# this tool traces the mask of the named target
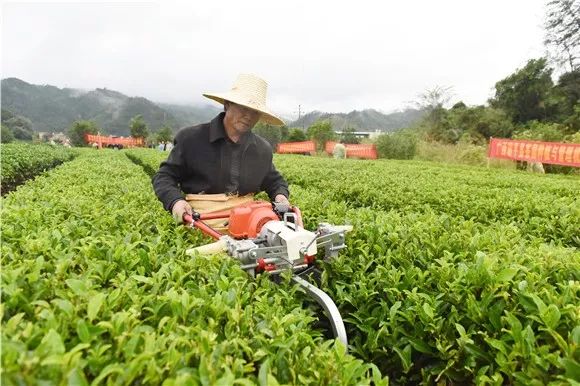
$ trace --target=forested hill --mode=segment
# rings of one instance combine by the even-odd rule
[[[1,80],[2,109],[26,117],[32,122],[32,126],[35,131],[65,131],[75,120],[94,120],[104,133],[119,135],[128,135],[130,119],[137,115],[142,115],[150,130],[156,131],[165,124],[176,130],[181,127],[206,121],[217,114],[219,108],[207,105],[202,107],[163,104],[162,106],[142,97],[130,97],[119,92],[103,88],[98,88],[90,91],[66,88],[61,89],[50,85],[33,85],[16,78],[9,78]]]
[[[348,113],[327,113],[316,111],[306,114],[300,119],[290,123],[288,126],[293,127],[308,127],[317,120],[330,120],[334,129],[339,130],[347,128],[353,128],[358,131],[373,131],[378,130],[387,132],[394,131],[401,128],[405,128],[410,126],[424,116],[424,111],[415,109],[407,109],[403,111],[386,114],[373,109],[367,109],[360,111],[355,110]]]
[[[46,131],[50,132],[65,131],[77,120],[94,120],[102,132],[117,135],[128,135],[130,119],[141,114],[151,132],[155,132],[165,124],[171,127],[175,133],[181,127],[209,121],[221,110],[218,105],[203,105],[199,106],[156,103],[142,97],[131,97],[110,89],[100,88],[93,90],[83,90],[67,88],[60,88],[50,85],[34,85],[16,78],[6,78],[1,81],[2,109],[31,120],[33,131]],[[414,109],[386,114],[370,109],[346,113],[327,113],[315,111],[305,115],[299,120],[289,123],[289,127],[307,127],[319,119],[330,119],[335,130],[340,130],[349,127],[362,131],[393,131],[400,128],[408,127],[423,116],[423,111]]]

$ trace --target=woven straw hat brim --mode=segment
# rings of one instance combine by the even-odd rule
[[[278,126],[284,125],[284,121],[275,115],[264,105],[260,103],[248,103],[246,95],[240,95],[230,91],[231,92],[225,93],[206,93],[202,94],[202,95],[219,103],[223,105],[226,100],[260,112],[260,117],[259,121],[264,123],[273,125]]]

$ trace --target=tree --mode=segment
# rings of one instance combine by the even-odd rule
[[[553,84],[551,76],[553,70],[547,66],[547,61],[544,57],[539,59],[531,59],[522,70],[518,69],[515,73],[496,83],[495,87],[496,91],[494,98],[489,101],[492,107],[500,108],[507,112],[515,123],[524,123],[531,120],[546,120],[555,114],[556,107],[551,102],[550,95]]]
[[[553,120],[556,122],[565,122],[575,131],[580,130],[580,122],[572,116],[576,115],[576,109],[580,104],[580,69],[568,72],[561,75],[556,86],[553,88],[552,97],[557,108],[557,117]]]
[[[146,124],[141,115],[136,115],[131,119],[130,124],[130,132],[132,137],[136,138],[140,137],[145,139],[148,135],[148,129]]]
[[[311,125],[307,130],[307,136],[311,139],[315,141],[317,145],[317,149],[320,151],[324,150],[325,144],[327,141],[331,141],[335,139],[335,134],[332,128],[330,121],[326,120],[318,120]]]
[[[79,120],[81,121],[75,121],[72,126],[68,130],[68,135],[70,139],[73,146],[77,146],[79,147],[87,145],[85,138],[85,134],[98,134],[98,128],[95,122],[93,121]]]
[[[290,128],[287,140],[289,142],[299,142],[306,141],[306,135],[303,129],[299,128]]]
[[[554,55],[559,65],[567,63],[572,71],[578,69],[580,64],[580,0],[552,0],[547,5],[548,11],[545,24],[546,33],[544,44],[555,51]]]
[[[1,133],[0,135],[1,139],[1,143],[9,143],[14,141],[14,135],[11,129],[3,124],[1,126]]]
[[[450,132],[448,127],[445,126],[445,119],[447,112],[444,105],[448,103],[452,96],[451,87],[436,86],[428,90],[418,96],[419,98],[417,102],[415,102],[418,108],[426,112],[426,114],[422,121],[422,126],[424,126],[429,139],[446,142],[455,142],[459,137]]]
[[[449,131],[443,136],[448,140],[443,142],[455,143],[462,138],[470,138],[471,142],[476,143],[482,143],[491,137],[510,138],[514,128],[510,118],[503,110],[481,106],[471,107],[455,107],[446,112],[444,128]],[[464,137],[467,133],[468,137]]]
[[[452,87],[448,86],[434,86],[433,88],[425,90],[425,92],[419,95],[419,100],[415,103],[419,109],[424,110],[428,112],[439,108],[443,108],[445,104],[447,104],[453,95],[452,91]]]
[[[380,158],[401,159],[412,159],[416,153],[417,143],[417,139],[414,134],[407,132],[399,132],[391,134],[381,134],[376,140],[377,151]]]
[[[342,143],[351,144],[358,144],[360,143],[360,139],[353,133],[355,133],[355,129],[351,127],[347,127],[342,130],[341,137],[340,139]]]
[[[156,136],[157,142],[171,142],[173,138],[172,130],[169,126],[165,125],[161,127]]]
[[[274,126],[260,122],[251,130],[256,134],[263,138],[270,143],[273,149],[276,149],[278,144],[282,141],[283,132],[282,128],[286,126]]]
[[[15,114],[8,110],[2,108],[1,114],[2,124],[9,128],[12,134],[15,139],[23,140],[27,141],[32,140],[34,133],[32,126],[32,122],[27,118],[23,116]]]

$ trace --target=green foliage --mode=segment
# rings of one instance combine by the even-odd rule
[[[464,133],[457,144],[444,144],[444,143],[419,140],[417,146],[417,150],[414,160],[429,161],[450,164],[462,164],[467,161],[470,165],[479,166],[487,166],[496,168],[511,169],[515,169],[514,163],[510,160],[495,159],[487,160],[487,144],[483,145],[476,145],[477,141],[473,139],[469,133]],[[466,156],[471,153],[478,153],[481,155]],[[478,159],[482,163],[476,163]]]
[[[513,135],[515,139],[519,139],[543,141],[554,142],[559,142],[563,141],[566,135],[567,127],[564,125],[556,123],[544,123],[536,121],[531,121],[527,123],[525,130],[524,128]]]
[[[550,0],[547,5],[548,9],[545,26],[546,32],[545,44],[555,52],[555,56],[561,64],[566,63],[572,71],[579,68],[578,48],[580,45],[580,24],[577,17],[580,13],[580,3],[576,0]]]
[[[263,123],[259,121],[252,130],[252,131],[269,142],[273,149],[276,149],[278,143],[283,142],[288,133],[288,129],[284,126],[276,126]]]
[[[368,207],[384,211],[395,210],[403,212],[432,212],[460,217],[491,227],[497,222],[517,228],[523,237],[556,243],[575,248],[580,247],[580,238],[577,231],[580,227],[580,203],[577,199],[580,180],[563,176],[546,175],[538,176],[508,170],[481,168],[464,165],[449,165],[415,161],[380,160],[376,161],[348,160],[338,163],[331,159],[282,157],[276,158],[276,166],[291,185],[292,197],[298,196],[294,191],[296,185],[323,193],[328,202],[346,202],[353,207]],[[324,169],[324,178],[315,178]],[[481,152],[485,154],[485,148],[480,146]]]
[[[164,125],[158,132],[156,136],[157,143],[158,142],[171,142],[173,138],[173,135],[171,127]]]
[[[1,115],[2,119],[2,124],[8,128],[11,132],[14,138],[20,140],[28,141],[32,140],[33,136],[32,124],[30,120],[23,116],[14,113],[6,109],[2,109]]]
[[[320,285],[335,300],[345,320],[350,343],[348,356],[341,345],[324,339],[314,323],[320,312],[305,305],[301,293],[284,277],[278,285],[264,277],[250,278],[234,260],[221,256],[194,259],[185,255],[185,249],[208,241],[198,233],[175,225],[151,191],[150,176],[124,156],[129,154],[154,171],[167,154],[144,148],[120,152],[86,150],[82,155],[13,192],[3,199],[1,228],[2,280],[2,384],[306,384],[389,384],[383,373],[398,384],[568,384],[577,379],[579,330],[576,310],[580,295],[578,261],[580,208],[577,201],[578,179],[562,176],[540,176],[481,168],[448,166],[412,161],[359,161],[276,155],[275,164],[291,184],[294,204],[301,208],[307,229],[322,221],[355,226],[345,239],[348,248],[324,267]]]
[[[496,90],[495,97],[489,101],[492,107],[500,108],[507,112],[515,123],[523,123],[532,120],[545,120],[551,118],[555,113],[555,107],[550,95],[553,84],[551,76],[553,70],[547,66],[547,62],[545,58],[529,60],[524,68],[516,70],[515,73],[496,83],[495,88]]]
[[[580,144],[580,131],[566,137],[565,142]]]
[[[487,152],[485,146],[479,146],[468,144],[464,146],[460,152],[459,161],[464,164],[478,166],[485,165],[487,158]]]
[[[381,134],[376,140],[377,151],[380,158],[401,159],[412,159],[416,152],[417,142],[417,138],[414,134],[407,132],[398,132],[391,134]]]
[[[98,134],[98,128],[95,122],[89,121],[79,120],[81,121],[75,121],[72,125],[68,130],[68,135],[71,141],[72,146],[82,147],[87,145],[85,138],[85,134]]]
[[[323,151],[325,145],[327,141],[331,141],[335,139],[335,134],[332,128],[331,121],[325,120],[323,121],[318,121],[312,124],[307,130],[307,134],[308,138],[312,139],[316,144],[318,151]]]
[[[355,133],[355,129],[351,127],[348,127],[343,129],[340,135],[340,140],[342,143],[351,144],[358,144],[360,143],[360,139],[353,133]]]
[[[13,144],[2,145],[1,151],[2,155],[2,164],[0,180],[1,191],[3,195],[13,190],[27,180],[36,176],[62,163],[73,159],[76,155],[76,153],[66,148],[59,146],[54,146],[39,144],[15,143]],[[2,143],[4,143],[4,129],[2,135]]]
[[[468,130],[469,132],[478,134],[487,140],[491,137],[510,138],[514,130],[514,126],[505,112],[500,109],[476,107],[478,118],[476,122]],[[486,141],[479,141],[480,144],[488,142]]]
[[[3,124],[1,126],[1,135],[0,133],[1,139],[1,143],[9,143],[14,141],[14,135],[11,129]]]
[[[457,143],[463,138],[469,138],[472,143],[479,144],[485,144],[490,137],[499,137],[503,138],[510,137],[514,128],[510,119],[502,110],[480,106],[470,108],[463,105],[455,105],[452,109],[448,110],[440,108],[433,110],[430,117],[422,123],[427,127],[427,136],[432,140],[447,143]]]
[[[570,131],[580,131],[580,69],[568,72],[561,75],[556,86],[553,88],[553,98],[557,104],[557,115],[556,122],[562,122],[570,128]]]
[[[186,248],[208,242],[200,233],[176,226],[170,215],[163,210],[151,189],[150,177],[121,153],[105,150],[88,153],[7,197],[2,208],[2,256],[8,257],[3,265],[2,384],[88,384],[241,384],[367,384],[386,385],[389,381],[382,377],[376,366],[348,355],[340,344],[324,339],[312,326],[317,314],[302,305],[301,295],[286,278],[277,285],[264,276],[254,279],[245,273],[234,260],[221,256],[194,258],[185,255]],[[160,154],[152,149],[130,150],[135,154]]]
[[[573,134],[566,134],[570,131],[567,125],[556,123],[546,123],[535,121],[529,121],[525,128],[518,131],[513,138],[520,139],[553,142],[572,142],[577,138],[577,133]],[[576,168],[558,165],[544,164],[543,166],[546,173],[553,173],[568,174],[576,172]],[[521,167],[523,168],[526,164],[522,162]]]
[[[289,134],[287,140],[289,142],[299,142],[306,141],[306,135],[304,131],[300,128],[292,128],[289,130]]]
[[[538,176],[485,168],[457,167],[406,161],[336,161],[278,156],[275,164],[292,184],[293,202],[301,208],[310,226],[322,220],[352,224],[355,230],[347,235],[347,251],[326,267],[322,285],[331,293],[346,319],[352,350],[360,356],[371,360],[397,384],[546,384],[570,383],[576,377],[578,332],[576,310],[580,293],[578,268],[577,233],[580,209],[576,200],[579,180],[556,176]],[[556,219],[564,212],[566,219]]]
[[[140,115],[136,115],[131,119],[130,124],[130,132],[132,137],[139,138],[146,138],[148,135],[148,130],[147,125],[143,119],[144,118]]]
[[[572,131],[577,133],[580,132],[580,102],[578,105],[574,106],[573,113],[565,119],[563,123],[569,128],[568,132]]]

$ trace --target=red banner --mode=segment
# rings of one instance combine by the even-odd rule
[[[296,153],[300,154],[307,153],[311,153],[316,151],[316,147],[314,141],[306,141],[302,142],[279,143],[277,147],[277,153]]]
[[[488,158],[499,158],[524,161],[580,167],[580,144],[532,141],[524,140],[515,140],[491,138],[488,153]]]
[[[97,143],[100,147],[110,145],[121,145],[125,147],[143,146],[144,144],[143,138],[123,137],[104,136],[100,135],[85,134],[85,139],[88,144]]]
[[[372,144],[344,144],[346,151],[346,157],[349,158],[377,159],[378,157],[376,149],[376,145]],[[338,142],[328,141],[325,145],[325,150],[328,154],[332,154],[334,147]]]

